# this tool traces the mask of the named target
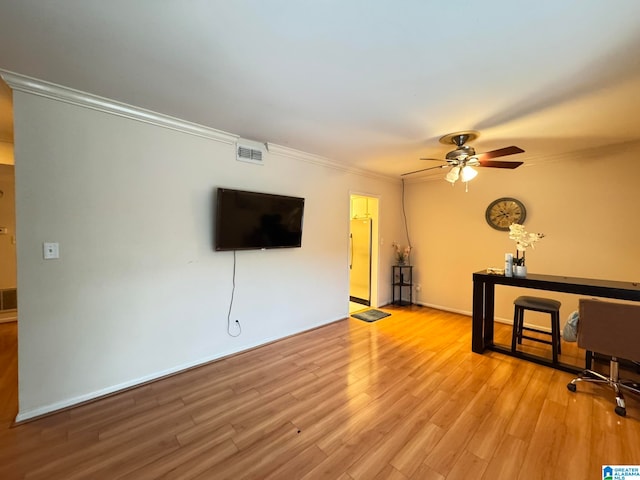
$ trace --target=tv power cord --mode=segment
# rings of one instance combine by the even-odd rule
[[[235,324],[237,331],[236,335],[232,333],[232,323],[230,318],[233,304],[234,296],[236,285],[235,279],[236,273],[236,252],[234,249],[233,254],[233,264],[232,285],[232,289],[230,302],[227,319],[227,332],[229,336],[233,337],[237,337],[241,335],[242,331],[240,321],[236,319],[233,324]]]

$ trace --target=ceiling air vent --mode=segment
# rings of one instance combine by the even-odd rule
[[[264,164],[264,152],[265,148],[263,144],[257,142],[242,140],[236,145],[236,157],[238,161],[247,162],[262,165]]]

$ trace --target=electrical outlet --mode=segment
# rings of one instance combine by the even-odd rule
[[[55,242],[43,242],[43,257],[45,260],[54,259],[59,259],[59,243]]]

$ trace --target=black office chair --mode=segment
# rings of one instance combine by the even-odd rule
[[[640,304],[627,304],[589,299],[579,300],[578,345],[589,351],[611,357],[608,377],[587,367],[581,375],[572,380],[567,386],[570,391],[575,392],[577,382],[591,382],[605,384],[614,390],[616,397],[615,413],[621,416],[626,416],[626,405],[622,389],[640,395],[640,385],[635,382],[619,379],[619,358],[636,362],[640,362]]]

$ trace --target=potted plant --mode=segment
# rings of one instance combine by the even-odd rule
[[[392,246],[394,249],[394,254],[397,265],[403,265],[407,264],[409,260],[409,256],[412,249],[412,247],[408,245],[404,248],[397,243],[393,241]]]
[[[509,228],[510,231],[509,238],[516,241],[516,255],[514,259],[514,276],[519,277],[526,277],[527,269],[525,262],[525,255],[527,247],[535,248],[534,246],[536,242],[545,236],[543,233],[530,233],[526,231],[524,225],[513,223]]]

